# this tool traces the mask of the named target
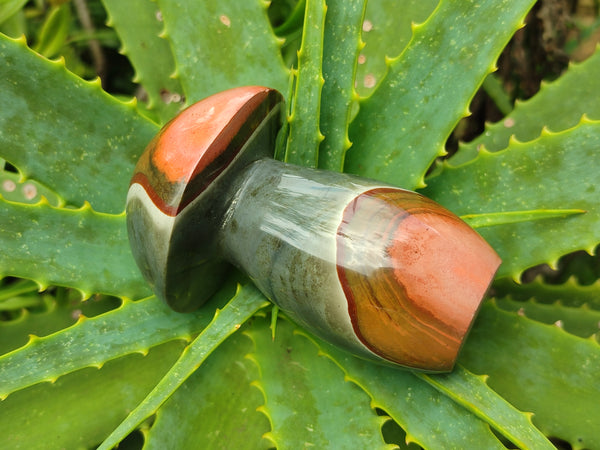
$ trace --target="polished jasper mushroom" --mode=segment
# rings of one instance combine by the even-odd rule
[[[290,165],[272,159],[284,105],[280,94],[268,88],[252,86],[227,90],[192,105],[165,126],[147,148],[135,168],[127,200],[127,220],[131,246],[136,261],[155,293],[175,310],[185,312],[198,308],[215,292],[232,264],[246,273],[267,298],[280,307],[290,318],[320,337],[361,357],[416,369],[438,372],[451,370],[484,295],[500,263],[499,257],[473,229],[440,205],[416,193],[360,177]]]

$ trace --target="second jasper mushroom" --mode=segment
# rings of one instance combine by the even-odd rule
[[[127,221],[132,250],[139,267],[157,295],[178,311],[190,311],[199,307],[214,293],[232,264],[245,272],[267,298],[280,307],[289,317],[318,336],[361,357],[437,373],[451,370],[485,293],[499,265],[501,259],[479,235],[455,215],[420,194],[356,176],[294,166],[271,159],[280,127],[283,104],[280,94],[268,88],[252,86],[222,92],[193,105],[167,124],[149,145],[135,168],[127,199]]]

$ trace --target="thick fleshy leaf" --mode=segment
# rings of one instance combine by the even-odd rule
[[[170,322],[171,313],[148,308],[131,317],[121,312],[137,304],[126,302],[122,308],[66,329],[79,313],[79,300],[59,310],[51,307],[66,289],[49,290],[36,306],[48,313],[26,314],[0,327],[0,338],[22,343],[27,332],[56,334],[24,346],[21,362],[38,355],[34,376],[44,378],[47,355],[65,364],[64,372],[53,385],[42,383],[14,392],[0,405],[10,416],[8,436],[26,447],[95,447],[137,405],[136,415],[119,432],[121,437],[145,416],[156,413],[157,421],[147,443],[162,449],[170,436],[180,442],[201,435],[209,447],[225,443],[225,433],[234,447],[260,446],[267,419],[250,410],[263,399],[247,383],[258,376],[254,366],[243,358],[248,346],[219,341],[253,313],[228,315],[225,325],[217,318],[212,328],[175,367],[146,402],[142,400],[182,350],[182,340],[154,348],[163,338],[186,338],[206,323],[190,314]],[[313,386],[319,381],[328,392],[297,413],[339,426],[338,436],[350,415],[358,429],[378,438],[382,418],[374,417],[372,407],[382,409],[408,431],[407,438],[429,448],[504,448],[499,433],[526,447],[539,448],[526,438],[540,438],[523,413],[514,410],[480,378],[460,369],[448,376],[416,378],[414,374],[370,364],[323,345],[322,349],[372,398],[371,406],[362,391],[340,380],[340,371],[315,353],[299,336],[290,336],[277,355],[267,353],[274,348],[265,326],[264,347],[253,358],[264,357],[272,371],[257,383],[266,395],[265,412],[273,405],[273,392],[287,400],[306,392],[294,386]],[[158,127],[136,115],[135,105],[124,105],[65,71],[61,65],[47,62],[16,42],[1,38],[2,61],[21,64],[8,83],[18,82],[14,90],[3,78],[12,68],[0,69],[0,98],[11,107],[27,99],[26,126],[6,120],[11,108],[0,111],[0,158],[5,156],[31,180],[42,181],[75,207],[89,200],[98,211],[121,213],[130,172],[136,156]],[[598,130],[587,122],[563,139],[545,137],[529,145],[511,143],[511,155],[482,156],[457,175],[444,168],[434,192],[460,210],[463,192],[467,203],[461,214],[478,214],[481,234],[498,235],[497,242],[517,275],[544,239],[546,250],[531,260],[553,261],[553,256],[575,247],[590,250],[598,240],[598,215],[592,192],[596,187],[597,154],[590,150]],[[591,419],[598,415],[597,344],[531,320],[564,320],[565,330],[581,333],[592,326],[598,311],[526,302],[515,315],[486,305],[467,343],[463,362],[473,373],[490,374],[490,385],[521,411],[535,411],[534,422],[547,434],[569,440],[575,448],[593,448],[599,437]],[[409,46],[384,80],[387,65],[374,77],[359,75],[358,83],[401,80],[406,93],[375,97],[373,104],[403,106],[407,116],[391,122],[387,131],[409,144],[423,145],[424,153],[404,151],[384,162],[376,157],[372,168],[388,171],[394,184],[405,167],[417,182],[442,148],[445,131],[465,113],[468,101],[502,47],[498,35],[511,35],[526,11],[525,2],[442,2],[432,20],[414,30],[421,54]],[[128,253],[123,216],[96,214],[87,207],[71,212],[42,205],[17,205],[1,201],[0,236],[8,223],[13,231],[0,240],[9,249],[0,260],[0,276],[16,254],[19,272],[43,285],[56,281],[89,293],[95,290],[134,297],[147,290]],[[281,63],[277,41],[264,15],[265,1],[188,2],[160,0],[179,75],[196,99],[238,83],[264,84],[275,73],[284,92],[290,78]],[[384,50],[412,33],[406,25],[414,17],[409,8],[430,7],[433,0],[400,2],[388,7],[387,2],[372,0],[368,5],[379,8],[380,18],[367,14],[362,33],[367,43],[358,71],[400,52]],[[598,306],[598,286],[584,287],[569,283],[554,288],[538,282],[523,287],[497,281],[494,292],[530,293],[547,304],[564,297],[565,304]],[[156,6],[150,0],[138,11],[137,0],[113,17],[129,57],[137,53],[132,46],[147,34],[156,43],[157,22],[144,29],[132,27],[130,38],[125,39],[125,21],[128,7],[134,15]],[[383,32],[389,40],[377,52],[374,48],[379,26],[402,14],[402,25]],[[165,65],[152,74],[134,62],[139,77],[162,79],[172,66]],[[379,117],[374,114],[362,123],[365,134],[378,134]],[[436,16],[440,10],[455,12],[464,9],[471,21],[459,30],[463,18]],[[400,127],[412,122],[412,114],[426,126],[407,137]],[[339,46],[348,49],[357,43],[356,24]],[[351,410],[336,417],[322,417],[334,407],[350,403]],[[76,130],[67,136],[73,147],[54,142],[69,125]],[[114,137],[123,132],[141,146],[139,151]],[[171,360],[149,360],[162,347],[170,351]],[[93,142],[81,131],[90,123],[98,125]],[[319,117],[310,117],[311,140],[318,134]],[[104,335],[98,326],[111,316],[111,335]],[[28,307],[28,291],[9,300]],[[418,40],[428,36],[439,37],[440,48]],[[102,365],[102,369],[75,369],[74,363]],[[508,172],[506,183],[491,184],[500,172]],[[324,20],[340,20],[331,4]],[[148,351],[150,356],[132,355],[109,360],[131,351]],[[187,381],[183,381],[207,354],[211,355]],[[60,345],[68,349],[69,361],[60,360]],[[285,371],[294,372],[298,378],[276,378]],[[124,361],[132,361],[117,372],[108,370]],[[446,42],[440,36],[459,36],[457,43]],[[343,106],[337,131],[343,137]],[[417,102],[431,94],[429,107]],[[48,117],[37,110],[37,95]],[[554,204],[533,201],[559,197]],[[530,160],[522,156],[542,146]],[[16,446],[0,438],[0,448]],[[170,401],[160,404],[182,383]],[[516,308],[516,302],[501,304],[507,309]],[[13,369],[25,373],[25,365],[17,364]],[[315,372],[321,379],[304,381]],[[503,14],[490,14],[490,4]],[[37,123],[44,139],[38,143]],[[293,446],[281,438],[280,447]],[[406,95],[406,105],[395,99]],[[237,425],[248,427],[240,435]],[[294,359],[303,350],[305,359]],[[325,89],[320,105],[325,108]],[[94,244],[104,238],[108,245]],[[376,144],[364,151],[379,150]],[[33,231],[27,239],[18,236]],[[490,422],[500,433],[490,431]]]
[[[534,427],[531,421],[531,415],[519,411],[494,391],[487,386],[485,377],[477,377],[458,365],[451,374],[431,375],[417,373],[416,376],[421,378],[488,423],[514,444],[523,449],[531,448],[551,450],[555,448],[540,431]]]
[[[177,361],[151,392],[103,442],[99,449],[108,450],[117,444],[146,419],[156,412],[159,407],[171,396],[225,339],[239,329],[241,325],[267,304],[266,298],[252,285],[247,285],[240,289],[236,296],[228,302],[222,310],[217,310],[212,320],[197,337],[183,352]]]
[[[423,23],[434,10],[440,0],[404,0],[400,2],[395,0],[368,0],[362,30],[362,40],[365,44],[358,62],[356,81],[356,89],[361,96],[366,96],[370,94],[378,83],[384,78],[388,70],[386,59],[396,57],[402,52],[411,39],[413,32],[412,23]]]
[[[319,122],[321,102],[321,91],[324,81],[322,73],[323,38],[326,7],[324,0],[307,0],[302,42],[298,55],[298,67],[294,97],[291,107],[291,113],[288,118],[289,130],[285,159],[286,162],[309,167],[317,167],[319,145],[324,138],[319,129]]]
[[[511,135],[520,141],[528,141],[537,138],[541,133],[543,128],[547,128],[555,132],[560,131],[573,127],[580,121],[583,114],[593,119],[600,119],[600,103],[593,93],[600,92],[600,51],[596,51],[594,55],[584,62],[571,64],[565,74],[556,81],[551,83],[543,83],[539,93],[527,101],[517,102],[513,111],[499,122],[487,126],[484,132],[478,137],[469,143],[461,144],[459,150],[450,160],[451,165],[458,165],[476,157],[479,149],[484,148],[489,151],[497,151],[508,147]],[[560,105],[560,113],[557,113],[556,105]]]
[[[225,341],[206,361],[173,395],[158,411],[155,422],[147,435],[144,448],[148,450],[162,450],[168,448],[220,448],[263,449],[269,446],[262,436],[270,430],[268,419],[256,409],[264,402],[261,392],[250,384],[258,378],[257,367],[246,356],[252,349],[251,341],[241,333],[236,333]]]
[[[600,281],[594,284],[585,286],[579,284],[574,279],[570,279],[563,284],[549,284],[544,282],[539,278],[531,282],[521,284],[508,279],[498,280],[493,284],[494,291],[496,296],[510,296],[515,299],[520,300],[528,300],[535,297],[536,301],[546,303],[552,303],[559,301],[566,306],[577,307],[584,305],[589,305],[592,309],[600,310]]]
[[[347,153],[345,167],[347,171],[387,182],[409,189],[424,186],[424,175],[435,158],[445,153],[444,144],[458,121],[468,113],[467,105],[488,73],[493,70],[496,59],[514,32],[520,27],[527,12],[535,2],[531,0],[500,2],[493,0],[459,2],[443,0],[424,24],[413,26],[413,38],[401,55],[389,62],[389,71],[372,95],[360,103],[360,110],[350,128],[350,139],[353,145]]]
[[[386,412],[408,431],[412,440],[427,448],[435,448],[441,442],[452,448],[503,448],[484,423],[489,425],[522,448],[553,448],[541,432],[534,427],[528,415],[517,410],[488,386],[483,378],[475,376],[461,367],[456,367],[452,374],[429,375],[417,372],[412,372],[371,364],[345,354],[329,345],[319,341],[319,345],[327,355],[335,361],[346,373],[348,377],[364,389],[372,397],[375,404]],[[445,436],[446,431],[436,430],[436,436],[430,436],[432,425],[429,421],[439,421],[439,426],[446,424],[451,427],[460,425],[463,432]],[[406,398],[402,399],[393,393],[411,392]],[[429,403],[436,411],[424,408]],[[477,421],[477,416],[486,423]],[[430,387],[440,392],[431,391]],[[412,408],[419,408],[418,413]],[[463,405],[464,410],[457,405]]]
[[[261,376],[258,384],[265,397],[265,404],[261,409],[268,417],[272,425],[272,430],[267,436],[278,447],[301,448],[386,448],[380,429],[383,422],[370,406],[369,398],[354,385],[344,382],[343,373],[330,361],[318,357],[316,348],[309,340],[293,334],[294,326],[285,320],[278,321],[274,340],[271,335],[267,320],[254,318],[248,334],[255,343],[256,350],[252,357],[258,366]]]
[[[121,52],[127,55],[136,72],[135,81],[142,85],[148,97],[147,108],[157,112],[162,124],[175,115],[181,107],[184,101],[182,88],[178,80],[172,77],[175,70],[175,63],[169,42],[159,36],[163,29],[162,16],[155,2],[148,0],[101,0],[109,15],[108,24],[115,29],[122,44]]]
[[[46,337],[31,336],[29,342],[24,346],[0,357],[0,375],[4,381],[0,389],[0,399],[10,393],[44,381],[52,381],[66,374],[82,368],[91,366],[100,367],[107,361],[132,353],[147,353],[149,348],[174,339],[182,339],[189,340],[193,334],[203,329],[211,320],[217,307],[232,289],[224,288],[220,294],[215,296],[207,305],[194,313],[186,314],[175,313],[155,297],[136,302],[125,302],[120,308],[90,319],[81,316],[76,324]],[[83,349],[81,342],[87,343]]]
[[[425,448],[472,448],[503,449],[504,447],[492,432],[487,424],[444,394],[410,372],[363,361],[319,340],[309,338],[315,341],[324,353],[343,369],[348,379],[358,385],[371,397],[373,406],[382,409],[407,432],[407,440],[418,444]]]
[[[99,213],[92,210],[88,203],[79,209],[54,208],[44,201],[34,205],[8,202],[0,198],[0,216],[3,222],[0,231],[0,242],[4,251],[0,253],[0,276],[14,276],[34,280],[41,286],[56,285],[74,287],[87,296],[93,293],[101,293],[137,299],[149,295],[151,291],[137,268],[130,251],[124,214],[114,215]]]
[[[98,444],[144,397],[160,379],[177,358],[184,347],[183,341],[174,341],[151,350],[148,355],[130,355],[108,363],[99,370],[95,368],[87,368],[70,374],[59,379],[54,383],[46,383],[37,385],[13,394],[0,403],[2,418],[3,431],[0,435],[0,448],[6,449],[95,448]]]
[[[558,327],[538,323],[520,315],[499,310],[494,304],[488,302],[483,307],[459,358],[460,362],[472,372],[489,375],[488,384],[520,410],[534,412],[533,421],[546,435],[560,438],[569,442],[576,448],[593,448],[600,440],[600,429],[597,425],[600,397],[597,376],[600,371],[600,345],[593,339],[583,339],[569,334]]]
[[[20,287],[25,292],[0,303],[0,307],[9,307],[14,299],[35,299],[37,303],[23,303],[17,307],[23,308],[19,316],[7,321],[0,321],[0,355],[10,352],[26,345],[31,340],[30,336],[44,337],[74,325],[80,316],[91,317],[107,312],[120,306],[122,302],[119,298],[95,296],[88,301],[81,301],[77,292],[62,292],[58,289],[53,294],[47,293],[41,294],[37,293],[38,288],[37,284],[26,280],[19,280],[12,283],[10,287],[0,291],[0,296],[11,291],[18,292]],[[18,289],[12,289],[14,285]]]
[[[0,80],[0,102],[5,106],[0,109],[0,156],[18,168],[23,177],[34,179],[53,189],[69,204],[80,206],[87,200],[95,210],[110,213],[123,212],[129,181],[135,162],[157,130],[157,126],[137,114],[134,103],[125,104],[102,91],[98,82],[86,82],[66,70],[62,61],[51,62],[28,49],[21,40],[13,40],[0,34],[0,60],[4,61]]]
[[[557,209],[553,210],[547,209],[537,209],[539,210],[521,211],[512,211],[492,213],[468,214],[461,216],[461,219],[465,221],[470,226],[477,229],[485,227],[541,220],[557,218],[565,218],[571,215],[587,213],[585,210],[577,209]]]
[[[526,268],[543,263],[554,263],[562,254],[583,249],[591,252],[600,240],[600,206],[598,202],[598,167],[600,163],[600,122],[584,120],[574,128],[558,133],[545,133],[538,139],[525,143],[513,141],[507,150],[494,153],[481,153],[476,160],[456,168],[448,166],[437,176],[428,179],[429,186],[422,192],[459,215],[542,209],[581,209],[587,213],[557,218],[479,228],[480,233],[498,253],[503,261],[497,277],[509,276],[517,279]]]
[[[266,12],[267,3],[262,0],[249,0],[241,2],[237,0],[223,0],[216,2],[197,2],[165,0],[157,0],[165,25],[164,36],[171,42],[176,63],[176,75],[180,80],[183,87],[187,104],[192,103],[215,93],[234,87],[248,85],[260,85],[274,88],[285,93],[288,83],[288,70],[284,67],[279,48],[279,43],[270,26]]]
[[[580,337],[587,338],[595,334],[599,336],[600,328],[600,311],[592,310],[586,305],[575,307],[564,306],[560,301],[550,304],[539,303],[534,298],[527,301],[516,301],[509,298],[498,298],[495,300],[498,307],[505,310],[518,313],[537,321],[548,324],[553,324],[562,328],[566,331]]]
[[[17,173],[0,170],[0,195],[8,201],[34,204],[41,201],[42,196],[46,198],[51,205],[55,206],[59,206],[62,201],[55,192],[35,181],[24,179]]]
[[[45,19],[37,37],[37,41],[33,47],[35,51],[49,58],[55,57],[66,43],[72,20],[71,6],[67,4],[57,4],[56,6],[52,6],[45,17]]]
[[[327,5],[327,13],[325,17],[325,22],[323,44],[323,76],[325,81],[323,86],[320,110],[320,128],[324,138],[320,145],[318,156],[320,168],[337,171],[343,171],[345,152],[351,145],[348,137],[348,129],[354,104],[357,98],[354,88],[354,82],[358,55],[363,45],[360,39],[360,31],[362,26],[366,4],[366,0],[328,0]]]
[[[1,24],[17,13],[27,2],[29,0],[3,0],[0,4],[0,24]]]

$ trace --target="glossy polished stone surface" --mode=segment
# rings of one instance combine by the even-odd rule
[[[480,236],[457,217],[431,200],[411,192],[388,188],[378,188],[360,194],[346,206],[337,234],[337,268],[342,288],[348,300],[349,312],[355,332],[361,341],[376,354],[410,367],[425,367],[431,370],[446,371],[451,369],[484,295],[500,263],[500,259]]]
[[[219,93],[191,106],[166,125],[149,145],[136,166],[127,199],[127,224],[132,251],[139,268],[157,295],[176,311],[187,312],[199,307],[216,291],[232,265],[243,271],[267,297],[296,322],[323,339],[360,357],[398,366],[434,372],[450,371],[501,260],[477,233],[444,207],[416,193],[351,175],[299,167],[270,159],[282,120],[283,104],[280,94],[268,88],[250,86]]]

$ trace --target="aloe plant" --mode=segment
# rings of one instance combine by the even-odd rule
[[[50,60],[29,48],[24,40],[0,35],[0,157],[2,162],[0,212],[0,307],[6,319],[0,322],[0,384],[1,448],[110,448],[123,440],[149,448],[383,448],[388,446],[436,448],[554,448],[552,442],[564,442],[576,449],[600,447],[600,350],[598,338],[600,284],[582,286],[575,280],[552,286],[539,277],[532,284],[518,284],[525,269],[544,263],[555,266],[561,256],[580,249],[592,253],[600,241],[599,177],[600,107],[595,95],[600,88],[600,52],[568,70],[529,101],[521,102],[505,117],[440,165],[448,136],[468,111],[470,102],[535,1],[463,1],[311,0],[292,2],[237,1],[103,0],[109,20],[149,100],[145,104],[120,99],[103,91],[99,81],[84,81],[73,58]],[[184,106],[218,91],[251,83],[277,88],[288,97],[288,122],[276,156],[289,162],[363,175],[424,193],[464,218],[488,240],[504,261],[452,374],[432,375],[379,366],[353,357],[307,334],[278,314],[243,275],[235,272],[208,303],[195,313],[175,314],[153,297],[130,255],[123,211],[129,179],[136,160],[158,129]],[[62,5],[43,24],[36,50],[50,56],[64,47],[65,23],[72,19]],[[0,2],[0,19],[11,27],[24,1]]]

